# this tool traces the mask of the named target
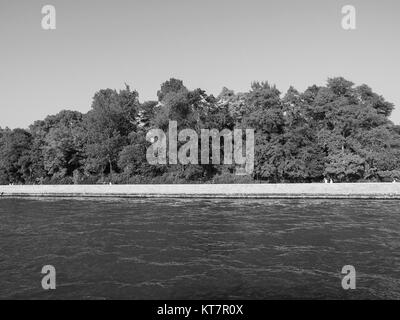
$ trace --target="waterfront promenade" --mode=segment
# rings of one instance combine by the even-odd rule
[[[348,198],[357,199],[400,199],[400,183],[339,183],[335,184],[314,183],[310,184],[227,184],[223,185],[213,184],[156,185],[12,185],[0,186],[0,197],[115,197],[150,198],[164,197],[167,198],[264,198],[283,199],[287,198],[342,199]]]

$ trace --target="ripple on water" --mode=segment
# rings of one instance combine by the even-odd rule
[[[0,298],[25,298],[138,299],[205,299],[330,298],[387,298],[400,299],[400,209],[397,201],[319,200],[201,199],[56,199],[0,199]],[[43,292],[40,286],[41,266],[51,264],[56,267],[58,288],[53,292]],[[349,263],[357,268],[357,290],[350,294],[341,289],[341,268]]]

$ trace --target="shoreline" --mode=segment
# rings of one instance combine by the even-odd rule
[[[313,183],[309,184],[200,184],[168,185],[10,185],[0,186],[0,198],[17,197],[63,197],[98,198],[105,197],[128,198],[216,198],[239,199],[243,198],[258,199],[381,199],[400,200],[400,183],[340,183],[334,184]]]

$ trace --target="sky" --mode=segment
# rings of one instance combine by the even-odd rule
[[[141,101],[155,100],[160,84],[172,77],[182,79],[189,89],[202,88],[210,94],[218,95],[224,86],[237,92],[248,91],[252,81],[270,81],[284,93],[291,85],[302,92],[312,84],[324,85],[329,77],[342,76],[358,85],[365,83],[396,106],[391,119],[400,125],[400,92],[398,83],[400,67],[400,1],[396,0],[164,0],[45,0],[0,0],[0,127],[27,127],[35,121],[65,109],[88,112],[95,92],[103,88],[122,89],[126,83],[139,92]],[[356,8],[357,30],[344,30],[341,26],[342,15],[341,9],[344,5],[352,5]],[[42,6],[52,4],[56,10],[56,30],[42,30]]]

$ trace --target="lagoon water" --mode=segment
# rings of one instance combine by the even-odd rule
[[[4,199],[0,200],[0,299],[237,299],[303,299],[307,298],[324,299],[400,299],[400,201],[341,200],[206,200],[148,199],[144,200],[122,199]],[[57,272],[57,290],[44,291],[41,286],[41,270],[44,265],[53,265]],[[353,265],[357,272],[357,290],[345,291],[341,285],[341,270],[344,265]]]

